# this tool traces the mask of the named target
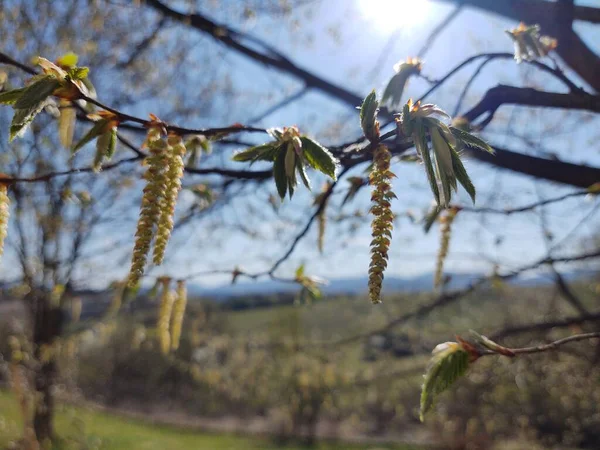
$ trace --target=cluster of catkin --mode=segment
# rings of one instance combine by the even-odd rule
[[[385,145],[379,144],[374,152],[373,163],[373,168],[369,178],[372,189],[371,200],[373,204],[370,210],[374,217],[372,223],[371,259],[369,270],[369,295],[372,303],[381,303],[380,294],[385,270],[387,266],[388,254],[393,226],[393,215],[390,202],[395,196],[391,188],[391,179],[395,176],[390,170],[391,154]]]
[[[442,285],[443,277],[443,271],[444,263],[448,253],[451,234],[451,226],[458,212],[458,208],[452,207],[447,210],[446,214],[442,215],[439,219],[440,225],[440,248],[437,256],[434,282],[434,286],[437,288]]]
[[[187,291],[185,281],[181,280],[177,280],[177,286],[175,291],[170,290],[171,278],[161,278],[162,292],[157,323],[157,329],[160,347],[163,354],[167,354],[172,350],[174,351],[178,349],[180,340],[183,321],[187,300]]]
[[[0,258],[3,254],[4,246],[4,241],[7,235],[9,218],[10,210],[9,211],[10,204],[10,200],[8,194],[8,187],[6,183],[2,183],[0,179]]]
[[[144,176],[147,182],[143,194],[129,278],[129,286],[133,288],[137,286],[143,273],[153,240],[154,240],[153,261],[157,266],[162,263],[169,238],[173,228],[173,218],[184,169],[183,157],[186,151],[184,143],[180,136],[170,135],[165,139],[161,134],[160,128],[154,127],[148,131],[146,143],[150,154],[146,161],[148,168]]]

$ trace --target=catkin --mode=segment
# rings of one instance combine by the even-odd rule
[[[324,249],[324,241],[327,221],[326,212],[329,197],[327,193],[330,188],[331,184],[330,183],[326,183],[323,188],[322,193],[317,197],[317,201],[314,203],[318,203],[320,211],[317,217],[318,223],[318,235],[317,246],[320,253],[322,254]]]
[[[160,217],[162,201],[165,195],[167,183],[167,175],[165,170],[167,159],[165,152],[165,143],[160,137],[159,129],[151,128],[148,133],[147,143],[151,154],[147,159],[148,169],[144,176],[147,181],[143,194],[139,218],[137,226],[136,237],[132,259],[128,283],[131,288],[136,287],[144,271],[146,261],[154,235],[154,231]]]
[[[170,290],[170,278],[166,278],[162,280],[162,293],[157,324],[157,328],[161,352],[168,355],[171,345],[170,325],[173,306],[175,299],[175,295]]]
[[[440,224],[440,247],[436,262],[436,268],[434,280],[434,287],[439,288],[442,284],[444,263],[448,253],[451,234],[451,225],[458,211],[458,208],[449,208],[447,214],[439,218]]]
[[[7,185],[0,180],[0,258],[3,254],[4,246],[4,241],[7,235],[9,218],[9,212],[10,200],[8,196],[7,189]]]
[[[391,179],[395,176],[390,170],[391,154],[385,145],[381,144],[374,150],[373,167],[369,180],[373,188],[371,198],[373,205],[370,210],[374,217],[372,223],[371,260],[369,271],[369,295],[372,303],[381,303],[381,289],[388,258],[388,251],[392,234],[393,224],[393,215],[390,202],[395,196],[391,189]]]
[[[164,258],[166,247],[172,232],[174,224],[174,216],[177,199],[181,186],[181,181],[184,171],[184,163],[183,159],[186,149],[181,136],[172,135],[167,138],[168,147],[167,145],[168,168],[166,171],[166,187],[165,194],[160,207],[160,215],[157,226],[157,231],[156,240],[153,253],[153,263],[160,266]]]
[[[173,311],[171,323],[171,349],[175,352],[179,347],[183,321],[187,302],[187,292],[186,285],[184,280],[177,280],[177,286],[175,300],[173,307]]]

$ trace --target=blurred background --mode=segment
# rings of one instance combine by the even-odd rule
[[[437,403],[423,424],[419,419],[419,393],[433,347],[475,329],[509,347],[527,347],[600,328],[600,202],[589,186],[599,181],[600,2],[557,0],[245,0],[0,0],[0,90],[22,87],[40,55],[53,61],[69,51],[77,54],[103,104],[144,119],[151,113],[168,123],[199,130],[236,124],[265,128],[295,125],[340,156],[362,136],[356,107],[373,88],[382,93],[398,62],[414,57],[422,59],[422,74],[411,77],[402,97],[435,103],[453,116],[470,116],[497,153],[496,159],[465,151],[465,164],[477,189],[476,206],[462,190],[452,202],[462,208],[453,222],[442,287],[432,287],[441,239],[439,223],[423,230],[433,200],[426,177],[413,148],[394,158],[394,233],[381,305],[371,305],[367,296],[370,235],[368,161],[346,168],[322,209],[317,197],[328,181],[320,173],[309,173],[314,190],[299,189],[292,200],[280,201],[266,162],[250,166],[231,161],[234,152],[269,140],[263,133],[238,133],[213,137],[187,168],[164,264],[149,269],[139,291],[130,295],[125,289],[145,171],[139,152],[145,137],[141,128],[121,126],[116,156],[99,174],[88,170],[95,154],[90,144],[74,156],[62,145],[52,110],[39,115],[23,138],[7,143],[12,108],[0,109],[0,172],[20,180],[9,187],[11,217],[0,267],[0,448],[44,448],[52,436],[54,448],[93,449],[296,449],[471,449],[600,448],[600,347],[597,340],[583,341],[543,354],[482,358]],[[158,276],[187,281],[188,301],[178,350],[162,354],[157,326],[160,297],[152,288]],[[537,64],[514,62],[512,42],[505,32],[522,22],[540,24],[542,33],[558,39],[557,49]],[[562,94],[562,102],[539,105],[532,94],[516,100],[502,96],[482,114],[472,112],[500,85]],[[82,115],[75,128],[76,141],[90,128]]]

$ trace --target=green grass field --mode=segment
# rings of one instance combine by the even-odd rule
[[[294,446],[279,447],[268,440],[255,437],[245,437],[237,435],[217,434],[202,432],[169,426],[158,425],[111,415],[86,408],[61,406],[56,419],[57,432],[64,440],[64,449],[157,450],[186,449],[203,450],[225,450],[268,449],[298,450],[304,447]],[[6,448],[21,436],[22,424],[17,404],[12,395],[4,391],[0,391],[0,449]],[[337,443],[322,443],[312,448],[320,450],[411,450],[417,447],[389,445],[353,445]]]

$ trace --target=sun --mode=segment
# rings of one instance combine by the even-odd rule
[[[427,17],[431,10],[432,6],[428,0],[356,0],[360,13],[364,19],[371,23],[383,33],[388,33],[400,29],[409,29],[422,23]]]

